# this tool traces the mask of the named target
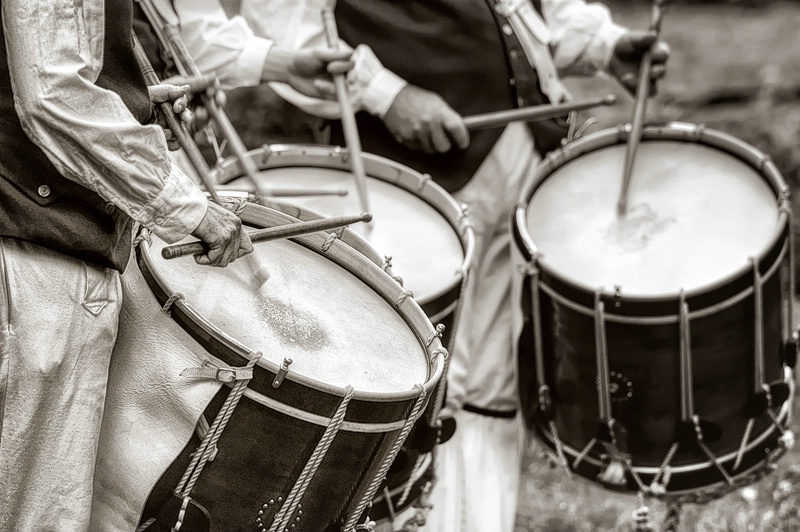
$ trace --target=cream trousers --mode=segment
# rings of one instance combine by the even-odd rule
[[[105,399],[109,362],[116,336],[121,296],[119,276],[116,271],[92,265],[23,241],[0,237],[0,425],[0,530],[20,532],[83,532],[88,530],[96,453]]]

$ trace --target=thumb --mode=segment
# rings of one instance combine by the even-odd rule
[[[618,46],[618,50],[621,54],[630,55],[641,55],[649,50],[657,39],[657,35],[651,31],[635,31],[631,31],[621,39]]]

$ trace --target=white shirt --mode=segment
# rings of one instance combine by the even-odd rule
[[[95,84],[102,68],[104,19],[104,0],[41,0],[7,0],[1,3],[9,68],[16,108],[22,127],[30,139],[39,146],[63,176],[97,192],[103,199],[114,204],[136,221],[151,229],[161,238],[169,242],[181,239],[197,227],[206,213],[207,201],[204,195],[181,171],[170,165],[164,133],[158,125],[143,126],[136,120],[118,95]]]
[[[616,42],[627,30],[613,23],[607,6],[595,3],[588,4],[582,0],[542,0],[542,10],[549,34],[549,43],[558,75],[589,75],[606,70]],[[257,36],[272,36],[283,48],[326,47],[326,40],[321,21],[321,10],[327,7],[333,9],[336,0],[242,0],[241,13]],[[379,117],[383,117],[406,82],[383,66],[370,48],[360,44],[354,54],[356,65],[347,77],[355,110],[363,109]],[[327,118],[336,118],[340,113],[338,103],[314,99],[300,94],[285,85],[270,84],[280,95],[310,114]]]

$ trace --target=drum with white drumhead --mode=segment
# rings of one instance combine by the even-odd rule
[[[443,374],[446,354],[431,324],[414,300],[384,271],[350,247],[322,233],[256,244],[253,256],[271,273],[262,287],[255,286],[243,258],[222,269],[197,265],[191,257],[165,261],[159,253],[166,243],[144,232],[138,240],[136,260],[123,277],[125,296],[114,366],[129,361],[125,379],[115,379],[111,411],[130,411],[130,403],[140,404],[137,416],[112,415],[122,432],[141,423],[163,433],[143,436],[153,446],[140,452],[142,468],[161,452],[159,441],[171,440],[170,426],[157,423],[181,410],[197,408],[183,387],[215,385],[219,392],[206,404],[200,405],[202,416],[194,435],[150,493],[139,528],[151,532],[174,529],[198,531],[353,530],[363,519],[390,465],[425,408]],[[282,212],[237,200],[240,217],[247,226],[264,228],[298,221]],[[175,356],[192,363],[177,375],[162,371],[160,359]],[[101,470],[114,469],[113,453],[101,453]]]
[[[773,163],[763,153],[733,137],[695,125],[677,124],[646,128],[637,152],[625,216],[616,215],[628,129],[604,130],[577,140],[550,154],[523,195],[512,224],[518,249],[527,261],[522,305],[527,317],[520,343],[520,393],[527,422],[570,470],[612,489],[703,498],[752,481],[769,467],[792,441],[787,426],[793,388],[790,367],[794,365],[795,347],[792,341],[792,257],[788,188]]]

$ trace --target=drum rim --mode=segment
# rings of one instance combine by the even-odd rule
[[[416,301],[411,297],[404,297],[405,291],[385,272],[366,257],[346,244],[334,241],[326,251],[320,250],[327,239],[327,233],[314,233],[290,239],[295,242],[333,262],[352,274],[393,307],[413,333],[427,358],[427,376],[421,384],[429,398],[443,374],[446,351],[435,333],[435,329]],[[178,297],[170,308],[177,307],[207,335],[218,342],[237,359],[246,362],[254,351],[213,324],[190,304]],[[153,295],[159,300],[153,289],[153,283],[165,294],[175,294],[153,260],[148,240],[143,238],[136,248],[136,261]],[[391,392],[378,392],[354,390],[354,399],[370,402],[393,402],[413,400],[420,394],[413,386],[410,390]],[[345,388],[326,383],[290,370],[283,379],[326,394],[343,397],[348,393]],[[248,202],[240,215],[245,222],[254,223],[253,214],[262,213],[283,218],[288,222],[297,222],[295,218],[273,209]],[[278,373],[281,366],[265,357],[259,360],[257,365],[274,376]],[[356,271],[346,266],[347,261],[366,265]],[[199,343],[204,344],[190,331],[186,331]],[[218,358],[214,353],[207,352],[208,356]],[[139,234],[147,229],[140,227]],[[402,297],[402,303],[396,304]]]
[[[758,149],[731,135],[697,124],[681,122],[645,126],[642,132],[642,140],[669,140],[695,143],[717,149],[737,158],[752,168],[764,179],[775,195],[778,213],[775,229],[767,243],[758,254],[752,257],[762,273],[770,268],[763,263],[771,255],[777,255],[770,265],[782,259],[781,242],[786,234],[791,239],[791,223],[788,185],[771,159]],[[533,177],[525,186],[511,218],[512,231],[519,250],[526,261],[531,262],[539,255],[539,251],[528,231],[526,221],[526,213],[530,200],[540,185],[556,171],[567,163],[585,154],[626,142],[630,130],[628,124],[595,132],[551,152],[537,169]],[[637,304],[657,304],[678,301],[681,292],[651,295],[634,295],[619,293],[605,287],[595,287],[563,276],[542,261],[536,261],[536,267],[559,283],[572,289],[593,295],[598,292],[604,300]],[[707,284],[684,292],[687,301],[713,293],[733,283],[748,274],[752,275],[753,266],[745,265],[726,276]],[[715,305],[719,301],[713,301],[704,306]]]
[[[440,214],[455,232],[460,242],[463,256],[461,266],[457,269],[453,278],[446,286],[424,297],[415,297],[420,306],[426,307],[442,298],[447,298],[446,302],[438,306],[443,308],[458,299],[460,289],[472,265],[475,251],[475,234],[464,205],[460,204],[427,174],[419,173],[411,168],[384,157],[368,153],[362,153],[366,174],[370,177],[398,187],[422,200]],[[246,152],[245,155],[261,170],[299,166],[285,159],[292,156],[310,156],[326,160],[329,164],[306,164],[302,166],[308,166],[341,170],[349,168],[349,150],[340,146],[332,146],[308,144],[290,144],[266,144],[259,148]],[[244,175],[239,162],[235,157],[231,156],[219,162],[210,175],[213,182],[225,184]],[[307,212],[324,218],[324,216],[312,210],[303,208]],[[415,187],[406,182],[413,179]]]

